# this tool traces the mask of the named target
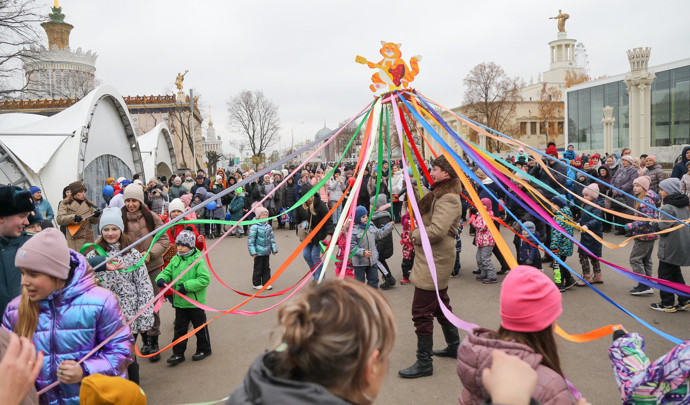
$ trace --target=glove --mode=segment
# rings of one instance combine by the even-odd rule
[[[98,218],[99,218],[102,212],[100,209],[96,209],[93,214],[93,217]]]
[[[586,232],[588,229],[589,228],[585,225],[586,226],[582,226],[582,232]]]
[[[83,219],[81,216],[77,215],[75,215],[74,218],[75,223],[81,223]]]
[[[626,230],[625,236],[627,237],[631,237],[633,236],[633,232],[632,229],[628,228]]]
[[[185,285],[181,283],[179,284],[178,285],[178,292],[182,294],[186,294],[187,292],[187,291],[184,286]]]
[[[158,279],[156,282],[156,283],[159,288],[163,288],[165,287],[165,283],[163,279]]]

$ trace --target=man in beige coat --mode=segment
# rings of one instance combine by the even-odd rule
[[[417,253],[410,278],[415,287],[412,305],[412,318],[418,340],[417,351],[417,360],[411,367],[399,371],[399,375],[404,378],[415,378],[433,375],[433,364],[432,355],[456,358],[459,341],[458,329],[444,316],[436,296],[435,288],[426,257],[422,249],[420,231],[417,227],[411,233],[411,239]],[[419,201],[419,211],[431,245],[436,271],[440,298],[446,307],[452,310],[447,292],[449,278],[454,267],[456,255],[455,248],[455,240],[462,211],[461,200],[461,184],[456,173],[443,154],[433,162],[431,174],[433,181],[432,189]],[[434,316],[441,325],[448,347],[439,351],[433,351],[433,324]]]
[[[96,205],[85,197],[87,189],[85,185],[82,181],[75,181],[68,186],[71,193],[60,205],[56,219],[58,225],[67,227],[66,234],[66,238],[69,248],[78,252],[85,243],[94,243],[94,234],[91,224],[98,224],[99,218],[101,211]],[[72,227],[72,225],[80,225],[77,227]]]

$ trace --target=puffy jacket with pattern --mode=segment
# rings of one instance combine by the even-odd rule
[[[272,227],[266,221],[261,223],[253,224],[249,229],[248,248],[251,255],[264,256],[268,256],[272,253],[277,253],[278,251]]]
[[[116,335],[97,352],[82,363],[84,377],[97,373],[109,376],[117,376],[125,378],[127,365],[132,362],[133,340],[129,327],[121,328],[126,321],[112,292],[97,286],[92,271],[83,256],[71,250],[70,255],[73,276],[67,280],[67,285],[39,302],[39,314],[36,332],[32,340],[38,350],[42,350],[45,355],[43,367],[36,381],[36,385],[39,390],[57,381],[57,365],[66,360],[79,360],[112,334]],[[80,384],[61,384],[45,393],[45,398],[49,404],[79,404]],[[4,314],[2,324],[5,329],[13,330],[17,323],[20,297],[16,297],[8,306]]]
[[[659,235],[650,234],[656,231],[655,230],[654,223],[646,220],[642,221],[636,221],[626,224],[627,228],[631,230],[634,236],[639,235],[647,235],[636,239],[643,241],[649,241],[659,239]],[[660,200],[659,195],[650,188],[642,199],[645,204],[640,204],[637,210],[643,215],[637,214],[637,215],[645,218],[654,219],[658,219],[658,212],[654,209],[653,209]]]

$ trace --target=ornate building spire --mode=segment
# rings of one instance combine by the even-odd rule
[[[53,49],[55,45],[60,50],[66,49],[69,45],[69,36],[73,26],[70,24],[64,22],[65,15],[61,12],[61,8],[58,3],[58,0],[55,0],[54,6],[51,10],[53,11],[49,15],[50,21],[41,24],[45,31],[48,37],[49,49]]]

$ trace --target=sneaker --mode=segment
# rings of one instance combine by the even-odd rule
[[[261,285],[257,285],[259,286],[254,286],[252,287],[256,290],[259,290],[264,287]]]
[[[272,290],[273,289],[272,285],[268,285],[266,288],[266,290]]]
[[[457,273],[451,273],[450,277],[452,278],[456,278],[459,277],[459,272]]]
[[[688,310],[690,310],[690,300],[683,303],[680,303],[676,306],[677,310],[683,311]]]
[[[477,275],[475,279],[479,281],[482,281],[486,279],[486,277],[478,276]]]
[[[173,354],[172,356],[167,359],[167,363],[172,364],[170,365],[175,365],[185,361],[185,357],[182,355]]]
[[[211,355],[213,353],[210,351],[208,352],[198,351],[192,356],[192,360],[194,361],[198,361],[202,360],[207,357]]]
[[[411,281],[407,278],[402,278],[400,282],[400,284],[409,284],[410,282]]]
[[[577,285],[577,281],[573,278],[569,279],[571,280],[562,281],[561,285],[559,287],[559,291],[562,292],[563,292],[573,287],[573,286]]]
[[[511,269],[508,268],[502,268],[501,270],[497,271],[498,276],[499,275],[502,275],[506,273]]]
[[[497,283],[497,279],[495,278],[491,279],[487,278],[484,278],[482,281],[483,284],[495,284]]]
[[[473,271],[472,270],[472,274],[479,274],[482,272],[478,269]]]
[[[663,305],[663,303],[652,303],[650,306],[651,309],[662,312],[673,313],[677,311],[678,309],[677,307],[673,305],[669,306]]]
[[[636,296],[652,294],[655,292],[652,288],[642,285],[641,286],[637,286],[634,288],[630,290],[630,294]]]

